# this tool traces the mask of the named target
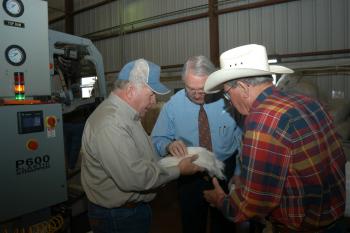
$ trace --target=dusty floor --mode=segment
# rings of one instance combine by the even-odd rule
[[[153,211],[153,220],[151,229],[151,233],[181,233],[181,225],[180,212],[178,200],[177,185],[175,180],[166,186],[160,191],[155,199],[151,203]],[[237,226],[236,233],[249,233],[249,226],[246,222],[246,224],[241,224]]]

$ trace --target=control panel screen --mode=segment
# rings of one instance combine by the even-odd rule
[[[17,113],[18,123],[18,132],[19,134],[23,134],[37,132],[41,132],[44,130],[43,113],[42,111],[28,111],[24,112],[19,112]]]

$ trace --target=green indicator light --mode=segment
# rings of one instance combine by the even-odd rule
[[[23,94],[15,94],[15,99],[18,100],[24,100],[25,99],[25,95]]]

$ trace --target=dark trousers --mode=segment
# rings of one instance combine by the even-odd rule
[[[88,208],[88,214],[90,226],[94,233],[148,233],[150,230],[152,215],[152,211],[150,206],[146,203],[140,202],[135,207],[131,208],[105,208],[94,204],[89,201]]]
[[[183,233],[205,233],[206,231],[208,213],[209,213],[210,229],[210,233],[219,233],[234,232],[235,228],[234,223],[225,218],[221,212],[215,208],[210,207],[204,198],[202,191],[213,188],[211,178],[205,173],[200,173],[190,176],[180,177],[178,184],[179,186],[179,195],[181,211],[182,229]],[[228,159],[224,161],[225,165],[224,173],[228,180],[219,180],[221,186],[227,193],[228,189],[227,184],[235,171],[236,153]]]
[[[347,232],[346,227],[346,223],[344,222],[344,218],[340,218],[327,226],[323,227],[313,230],[302,230],[298,231],[290,229],[285,226],[272,221],[272,232],[275,233],[345,233]]]

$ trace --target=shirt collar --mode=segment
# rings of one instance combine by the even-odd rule
[[[125,117],[127,117],[132,120],[135,121],[139,121],[140,119],[139,113],[134,109],[131,106],[118,96],[112,93],[111,93],[108,98],[111,102],[113,104],[122,110],[123,113]]]
[[[267,88],[260,93],[257,97],[252,106],[253,109],[260,105],[266,98],[272,94],[275,88],[274,86],[271,86]]]

